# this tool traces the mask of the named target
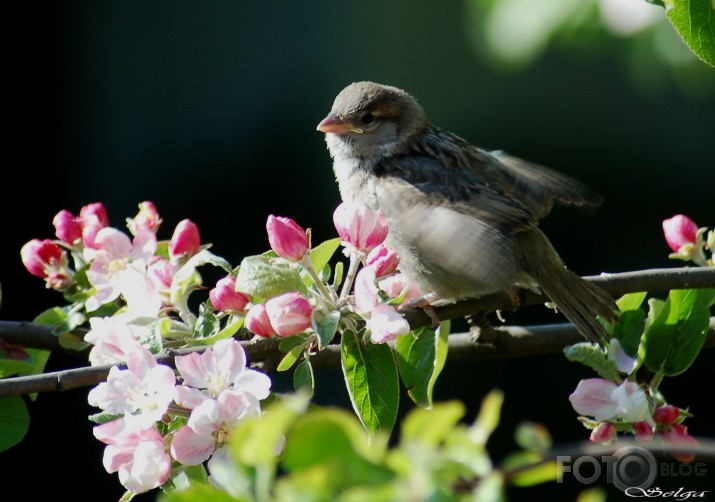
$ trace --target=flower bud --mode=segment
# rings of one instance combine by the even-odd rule
[[[696,446],[700,443],[696,439],[688,434],[687,427],[681,424],[673,423],[668,429],[664,430],[661,434],[664,440],[668,443],[687,447],[690,446]],[[695,454],[691,453],[672,453],[672,456],[677,460],[683,463],[691,463],[695,458]]]
[[[102,203],[92,203],[81,207],[79,218],[83,228],[90,226],[99,224],[101,227],[105,227],[109,225],[109,219],[105,208]]]
[[[200,237],[197,225],[190,220],[186,219],[180,222],[175,229],[169,244],[169,250],[172,260],[184,256],[191,257],[197,252],[200,246]]]
[[[63,250],[55,243],[51,240],[47,239],[44,240],[34,239],[25,244],[21,249],[21,258],[24,265],[31,274],[41,278],[47,278],[52,271],[60,266],[63,254]]]
[[[236,291],[236,278],[232,274],[216,282],[216,287],[210,291],[209,296],[211,302],[216,309],[221,311],[233,313],[244,313],[246,306],[250,300],[248,296],[244,293]]]
[[[680,415],[680,409],[671,405],[662,405],[655,409],[654,416],[655,423],[667,425],[673,424],[679,419]]]
[[[275,336],[276,332],[272,326],[264,304],[255,304],[250,309],[246,315],[245,321],[245,325],[248,330],[255,334],[266,338]]]
[[[294,292],[290,292],[271,299],[266,302],[265,306],[267,314],[273,327],[278,335],[285,336],[290,336],[303,332],[311,326],[311,315],[313,308],[308,301],[300,293]]]
[[[370,332],[370,338],[373,343],[378,344],[385,343],[395,339],[399,336],[406,335],[410,330],[409,324],[392,306],[385,304],[379,304],[372,310],[368,324]]]
[[[308,251],[308,241],[306,231],[293,220],[289,218],[281,217],[270,215],[267,221],[266,227],[271,248],[280,256],[291,261],[298,261],[302,259]]]
[[[127,225],[132,234],[136,235],[143,229],[148,230],[153,233],[156,233],[162,222],[155,205],[149,201],[145,201],[139,204],[139,211],[133,219],[127,219]]]
[[[397,252],[389,248],[383,244],[380,244],[371,251],[370,252],[367,257],[367,265],[374,268],[377,277],[382,277],[391,274],[396,270],[399,263]]]
[[[635,424],[635,436],[638,441],[652,441],[654,434],[654,428],[648,422],[644,421],[640,421]]]
[[[691,219],[683,215],[676,215],[671,218],[664,220],[662,223],[665,238],[670,248],[677,253],[681,251],[684,246],[696,244],[697,238],[698,227]]]
[[[344,242],[361,251],[365,252],[369,252],[384,241],[388,232],[388,227],[386,219],[378,212],[374,211],[368,207],[356,204],[342,202],[334,212],[333,218],[336,229],[341,238]]]
[[[82,238],[82,228],[81,221],[70,212],[66,210],[62,210],[54,217],[53,222],[56,232],[56,236],[61,240],[69,244],[73,244],[77,240]]]
[[[593,429],[590,437],[590,441],[597,443],[606,443],[612,441],[616,436],[616,431],[615,427],[612,423],[608,422],[601,422]]]
[[[408,302],[414,299],[419,298],[423,295],[411,281],[402,273],[397,273],[378,281],[379,288],[386,293],[391,298],[396,298],[403,294],[404,296],[402,303]]]

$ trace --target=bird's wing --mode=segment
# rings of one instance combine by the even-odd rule
[[[602,197],[575,179],[543,166],[531,163],[500,151],[495,151],[490,154],[497,159],[499,166],[495,168],[491,168],[489,173],[502,188],[508,193],[519,200],[530,209],[536,218],[543,218],[549,214],[555,202],[569,205],[597,207],[603,202]]]

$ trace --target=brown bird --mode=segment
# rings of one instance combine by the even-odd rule
[[[603,345],[608,335],[596,316],[615,323],[617,308],[612,297],[567,269],[546,236],[538,227],[538,220],[549,214],[555,202],[573,205],[598,206],[603,199],[574,179],[554,171],[499,152],[488,152],[472,145],[463,139],[430,123],[417,100],[401,89],[372,82],[357,82],[348,86],[338,94],[328,116],[318,124],[317,130],[325,134],[342,200],[362,203],[383,213],[389,224],[388,244],[398,252],[401,270],[422,291],[443,300],[457,300],[477,297],[519,286],[543,292],[588,340]]]

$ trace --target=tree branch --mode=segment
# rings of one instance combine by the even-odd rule
[[[492,328],[485,336],[472,333],[450,334],[448,361],[472,361],[553,353],[561,352],[565,346],[584,341],[582,337],[570,323],[522,327],[510,326]],[[662,291],[687,288],[715,288],[715,267],[686,268],[676,269],[658,269],[585,277],[613,296],[640,291]],[[111,366],[100,366],[73,369],[24,377],[0,379],[0,397],[38,392],[62,391],[97,384],[105,379]],[[51,328],[26,322],[0,321],[0,339],[9,343],[49,350],[66,350],[61,347]],[[482,313],[513,309],[511,297],[504,294],[495,294],[483,298],[435,307],[439,319],[451,319]],[[241,341],[252,364],[267,372],[274,371],[281,356],[278,346],[279,339],[263,339],[255,341]],[[338,346],[329,346],[310,358],[314,367],[337,367],[340,363],[340,350]],[[422,309],[408,309],[402,312],[413,329],[433,323]],[[156,358],[162,363],[172,365],[176,356],[203,351],[205,346],[174,350],[167,350],[167,354]],[[519,307],[541,303],[548,300],[544,297],[527,291]],[[705,346],[715,346],[715,318],[711,318]]]

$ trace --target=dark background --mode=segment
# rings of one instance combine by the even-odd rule
[[[6,39],[6,148],[2,185],[3,244],[1,248],[2,320],[29,320],[46,308],[61,303],[61,297],[25,271],[18,252],[28,239],[53,237],[52,217],[62,208],[77,213],[82,205],[100,200],[107,207],[112,225],[121,228],[143,199],[155,202],[165,222],[158,236],[167,239],[180,219],[189,218],[199,225],[203,241],[213,243],[213,251],[237,266],[243,256],[266,251],[265,221],[268,214],[289,216],[313,231],[315,243],[335,236],[331,213],[340,201],[323,138],[314,128],[330,109],[335,94],[352,81],[372,80],[402,87],[421,101],[431,121],[485,148],[497,148],[575,176],[606,197],[604,205],[591,215],[559,208],[541,224],[570,268],[583,275],[681,265],[668,259],[660,221],[677,213],[687,214],[700,225],[712,227],[715,178],[715,88],[686,93],[666,71],[652,76],[658,86],[635,86],[630,69],[646,62],[633,59],[624,66],[625,41],[586,40],[577,50],[563,45],[549,51],[538,63],[519,73],[500,72],[476,56],[468,41],[473,33],[461,2],[400,2],[187,2],[60,1],[13,7],[6,20],[18,29]],[[58,394],[45,394],[29,405],[32,425],[24,442],[0,455],[0,480],[25,492],[67,495],[78,500],[117,500],[123,491],[115,475],[106,474],[101,465],[102,445],[93,438],[86,416],[97,411],[86,404],[87,388]],[[465,400],[472,420],[482,397],[492,388],[502,388],[506,396],[502,422],[490,448],[497,460],[515,448],[511,435],[519,420],[543,422],[561,444],[588,437],[567,400],[579,379],[594,376],[587,369],[556,355],[447,366],[436,388],[436,400]],[[695,435],[714,436],[711,411],[714,354],[710,348],[681,376],[665,380],[661,388],[673,405],[691,407],[690,432]],[[318,372],[316,403],[349,406],[339,369]],[[509,492],[512,501],[543,493],[556,499],[573,499],[583,485],[568,483]],[[509,317],[508,322],[521,324],[562,321],[542,308],[531,308]],[[661,486],[708,489],[704,479],[662,479]],[[74,366],[78,361],[53,354],[48,371]],[[276,390],[289,390],[288,380],[277,378]],[[153,500],[155,492],[136,499]],[[411,407],[403,398],[403,412]]]

